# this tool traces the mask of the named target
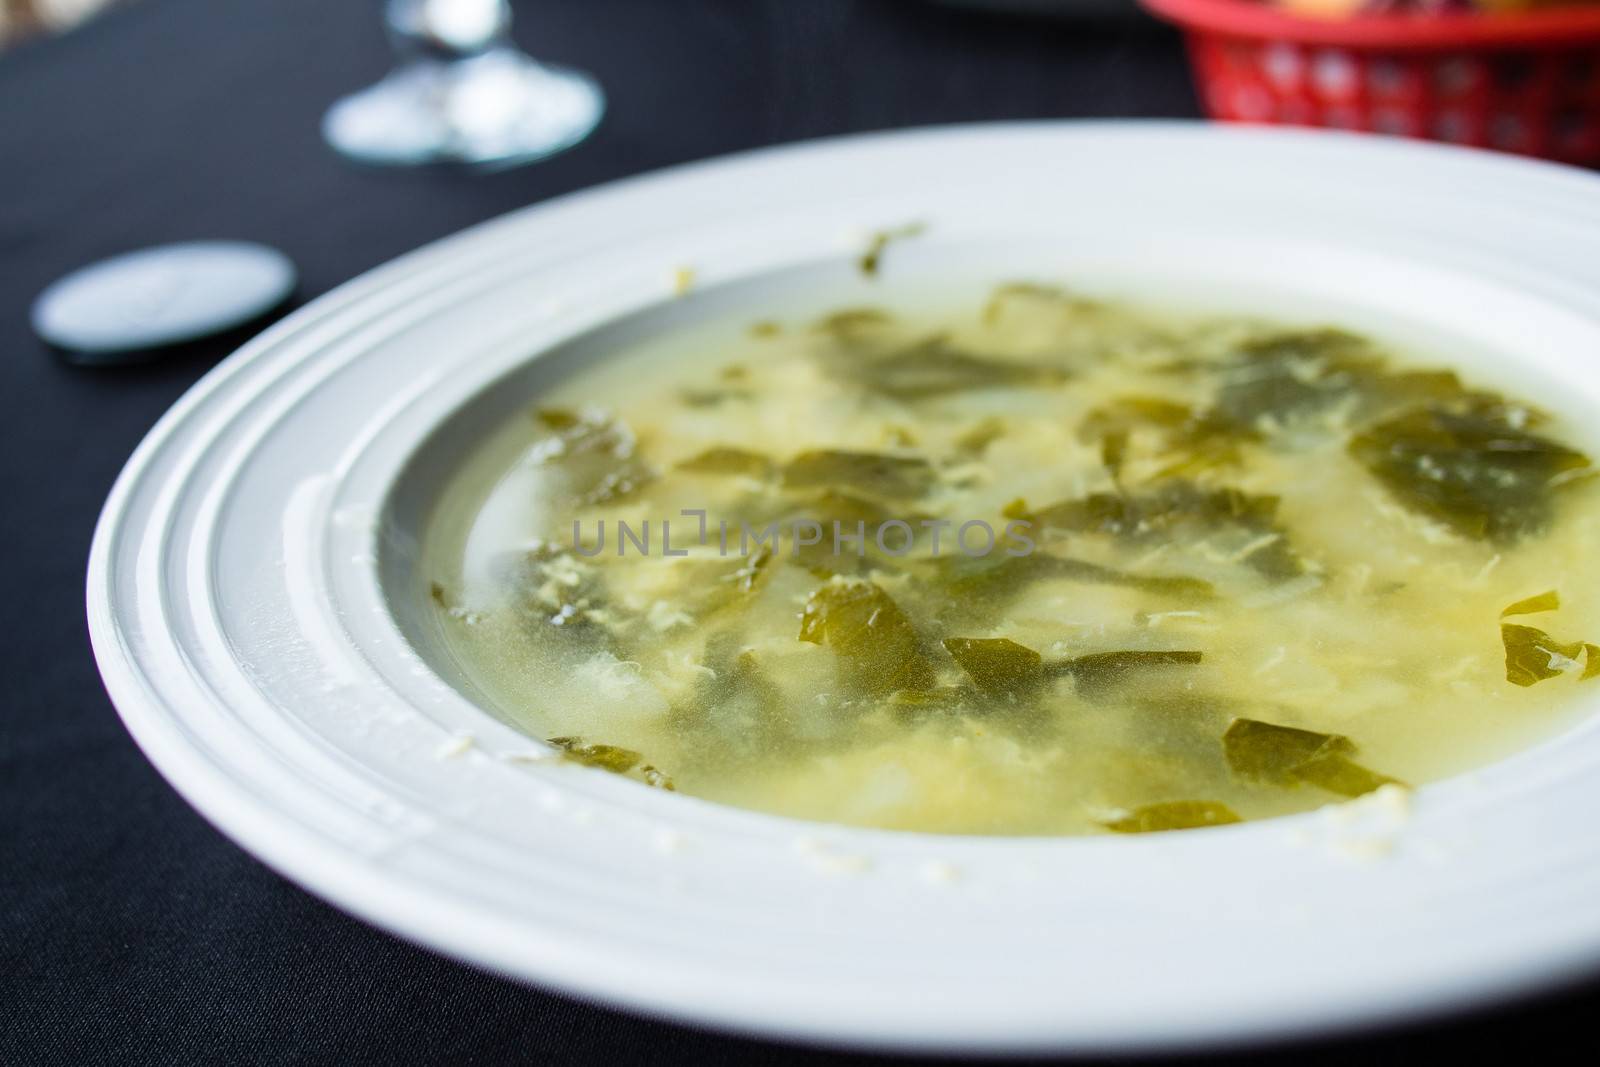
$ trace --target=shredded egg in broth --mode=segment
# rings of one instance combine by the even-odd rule
[[[559,382],[494,438],[502,462],[456,496],[476,510],[433,538],[429,578],[444,635],[466,674],[507,721],[554,746],[575,773],[606,772],[730,805],[839,824],[962,834],[1048,835],[1188,830],[1274,816],[1435,780],[1501,757],[1570,723],[1600,667],[1600,606],[1589,562],[1600,531],[1600,502],[1578,434],[1539,407],[1336,327],[1162,315],[1036,284],[1001,287],[979,313],[950,322],[856,307],[805,324],[762,320],[735,345],[671,357],[625,352]]]

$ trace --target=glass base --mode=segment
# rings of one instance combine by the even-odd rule
[[[451,163],[500,168],[541,159],[578,144],[596,127],[604,110],[604,97],[596,82],[581,72],[542,65],[515,49],[503,48],[455,61],[419,60],[397,69],[377,84],[336,102],[323,119],[323,137],[342,155],[362,163],[396,166]]]

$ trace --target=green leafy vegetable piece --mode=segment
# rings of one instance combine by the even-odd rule
[[[973,390],[1059,384],[1067,379],[1067,373],[1059,367],[989,358],[972,354],[956,347],[947,338],[936,336],[890,352],[865,359],[855,357],[834,367],[841,376],[869,390],[902,400],[914,400]]]
[[[889,245],[893,242],[918,236],[925,231],[925,225],[921,223],[912,223],[899,227],[876,231],[870,236],[867,247],[857,261],[858,270],[866,277],[875,277],[879,272],[883,256]]]
[[[889,695],[880,705],[888,716],[900,725],[913,725],[937,720],[978,719],[1025,744],[1048,744],[1056,740],[1056,723],[1051,709],[1032,698],[1035,693],[983,690],[975,685],[963,683],[915,690],[899,690]]]
[[[794,543],[794,557],[798,563],[819,576],[862,574],[874,569],[892,571],[899,569],[895,559],[878,550],[875,538],[876,528],[890,519],[897,518],[912,525],[914,534],[922,514],[903,508],[893,508],[868,497],[830,488],[824,491],[789,515],[790,521],[808,519],[818,524],[821,538],[814,544]],[[899,532],[890,532],[885,542],[897,550],[904,536]],[[840,539],[838,551],[834,551],[834,525],[837,521]],[[859,547],[855,541],[859,531],[861,538]]]
[[[1242,435],[1259,438],[1270,437],[1273,431],[1342,406],[1353,420],[1377,418],[1415,405],[1436,405],[1454,412],[1498,413],[1520,427],[1530,424],[1534,413],[1514,409],[1492,394],[1467,388],[1453,372],[1445,370],[1404,371],[1390,368],[1385,357],[1366,339],[1336,328],[1283,332],[1255,339],[1239,347],[1233,358],[1210,368],[1222,382],[1203,421],[1229,426]]]
[[[1153,474],[1151,480],[1190,477],[1219,468],[1239,466],[1243,458],[1238,437],[1228,432],[1218,432],[1209,421],[1201,420],[1191,430],[1168,441],[1168,452],[1162,457],[1166,460]]]
[[[1306,763],[1325,757],[1352,753],[1355,747],[1348,737],[1237,717],[1231,722],[1222,739],[1225,758],[1234,773],[1242,779],[1285,785],[1294,783],[1296,770]]]
[[[1395,779],[1372,771],[1350,759],[1356,748],[1347,737],[1238,717],[1232,722],[1223,736],[1224,755],[1234,774],[1241,779],[1282,786],[1306,783],[1348,797],[1364,795],[1386,784],[1402,784]]]
[[[511,553],[496,563],[505,579],[517,592],[516,603],[530,633],[542,641],[558,641],[568,647],[590,651],[615,650],[616,637],[605,621],[606,593],[600,570],[592,563],[579,557],[571,549],[549,542],[540,542],[532,547]]]
[[[857,523],[863,523],[870,538],[876,526],[892,518],[899,517],[908,522],[917,521],[918,515],[901,515],[899,511],[866,497],[838,490],[830,489],[821,493],[807,506],[806,511],[823,525],[825,539],[831,538],[833,521],[838,521],[845,532],[854,534]]]
[[[676,594],[671,601],[673,607],[686,613],[697,623],[702,623],[730,609],[749,606],[752,594],[770,575],[774,549],[763,543],[748,555],[728,558],[684,558],[671,563],[680,578]]]
[[[638,454],[634,435],[624,422],[598,411],[574,412],[568,409],[541,409],[534,414],[535,421],[553,435],[535,446],[532,458],[538,463],[558,469],[564,477],[563,489],[572,504],[581,506],[609,502],[624,498],[655,479],[657,471]]]
[[[1259,429],[1265,419],[1281,423],[1321,411],[1347,397],[1383,368],[1383,363],[1365,339],[1338,329],[1321,329],[1277,334],[1242,345],[1238,360],[1220,370],[1222,383],[1211,412],[1222,423],[1252,431]]]
[[[1342,329],[1323,327],[1304,330],[1291,330],[1253,339],[1240,346],[1240,351],[1247,361],[1257,363],[1276,363],[1314,361],[1321,365],[1316,369],[1348,370],[1383,366],[1383,360],[1376,353],[1367,339]]]
[[[1020,304],[1042,304],[1068,311],[1092,310],[1101,307],[1097,302],[1075,296],[1059,286],[1029,282],[1017,282],[997,286],[981,313],[982,323],[990,326],[998,324],[1005,314],[1008,308]]]
[[[1367,339],[1336,328],[1284,332],[1252,340],[1239,348],[1235,358],[1217,370],[1222,383],[1209,416],[1252,432],[1261,431],[1264,420],[1281,425],[1349,401],[1356,414],[1371,416],[1418,403],[1468,404],[1495,400],[1491,395],[1468,390],[1452,371],[1392,371],[1383,355]]]
[[[1078,432],[1080,440],[1094,440],[1114,431],[1153,430],[1171,432],[1187,426],[1196,416],[1194,408],[1186,404],[1160,397],[1148,396],[1126,396],[1090,411],[1079,425]]]
[[[1542,630],[1524,625],[1502,623],[1501,630],[1505,653],[1506,681],[1526,688],[1540,681],[1560,676],[1575,661],[1587,653],[1583,642],[1559,642]]]
[[[1191,601],[1201,601],[1209,599],[1214,595],[1214,586],[1201,579],[1179,575],[1141,575],[1117,571],[1078,561],[1064,561],[1081,565],[1073,569],[1072,576],[1084,581],[1090,580],[1091,573],[1095,576],[1094,580],[1110,585],[1121,586]]]
[[[1053,664],[1052,669],[1061,673],[1072,674],[1098,674],[1110,671],[1119,671],[1157,665],[1193,665],[1203,661],[1203,653],[1195,650],[1119,650],[1089,654]]]
[[[1086,533],[1097,532],[1127,538],[1149,536],[1188,522],[1210,525],[1233,524],[1268,530],[1274,522],[1279,499],[1275,496],[1249,494],[1233,488],[1206,488],[1187,481],[1175,480],[1138,494],[1092,493],[1083,498],[1061,502],[1033,514],[1031,518],[1045,526]]]
[[[1129,432],[1124,430],[1110,431],[1101,438],[1101,462],[1115,480],[1119,478],[1126,459],[1129,443]]]
[[[1585,665],[1584,670],[1580,677],[1580,681],[1600,675],[1600,647],[1593,644],[1584,643],[1585,657],[1584,661]]]
[[[931,465],[922,458],[839,450],[813,450],[796,455],[783,469],[783,485],[790,489],[819,488],[848,488],[896,499],[917,497],[927,492],[935,482],[935,473]]]
[[[1175,801],[1148,805],[1137,808],[1126,816],[1103,824],[1108,829],[1117,833],[1139,833],[1184,830],[1238,823],[1242,820],[1233,810],[1220,802],[1208,801]]]
[[[916,721],[935,715],[955,714],[968,709],[981,699],[970,687],[954,686],[938,686],[926,689],[906,689],[896,690],[887,697],[885,703],[891,714],[902,721]]]
[[[1501,612],[1500,617],[1504,618],[1509,616],[1538,613],[1556,610],[1560,607],[1559,593],[1555,590],[1552,590],[1518,601],[1508,606]]]
[[[584,417],[577,412],[567,408],[541,408],[533,412],[533,420],[546,430],[559,434],[578,428],[584,424]]]
[[[837,380],[863,390],[907,402],[977,390],[1056,385],[1070,376],[1063,368],[1051,364],[990,357],[969,352],[941,334],[906,343],[900,334],[874,319],[835,325],[828,333],[835,344],[816,353],[824,369]]]
[[[771,477],[777,465],[769,458],[761,454],[734,447],[720,446],[711,448],[679,463],[677,468],[686,472],[726,475],[738,475],[763,479]]]
[[[1132,448],[1131,437],[1140,432],[1153,438],[1154,455],[1165,461],[1155,474],[1158,479],[1190,474],[1239,461],[1239,430],[1190,406],[1160,397],[1127,396],[1091,411],[1077,428],[1080,441],[1101,443],[1102,460],[1115,477],[1119,474]]]
[[[749,401],[754,399],[756,395],[752,390],[722,387],[724,388],[687,388],[679,391],[679,399],[687,406],[697,408],[714,408],[732,401]]]
[[[1276,516],[1279,497],[1253,494],[1229,487],[1204,487],[1184,479],[1172,479],[1137,492],[1096,492],[1077,499],[1060,502],[1023,516],[1041,529],[1105,535],[1129,542],[1181,541],[1210,536],[1225,537],[1241,551],[1241,562],[1270,580],[1281,581],[1306,573],[1306,563],[1294,552]]]
[[[1206,600],[1214,594],[1213,586],[1203,580],[1177,575],[1137,575],[1085,561],[1036,552],[1015,556],[995,552],[979,557],[960,555],[941,556],[932,562],[947,585],[948,597],[961,601],[991,602],[1004,600],[1019,594],[1029,585],[1037,581],[1056,580],[1131,588],[1186,600]]]
[[[830,647],[845,666],[851,680],[866,691],[881,695],[900,689],[923,689],[931,686],[935,672],[923,651],[920,638],[912,622],[888,594],[872,582],[834,582],[818,588],[807,601],[801,619],[800,640]]]
[[[1045,669],[1048,674],[1069,675],[1075,679],[1079,693],[1091,697],[1102,695],[1154,668],[1173,666],[1193,666],[1203,661],[1203,652],[1191,650],[1119,650],[1089,654],[1048,664]]]
[[[670,791],[675,790],[675,785],[667,775],[645,762],[643,756],[637,751],[613,745],[590,743],[577,736],[550,737],[547,742],[560,750],[563,759],[583,766],[622,775],[637,771],[637,776],[647,784]]]
[[[591,744],[576,736],[549,737],[548,742],[562,751],[564,758],[584,766],[605,770],[615,773],[626,773],[643,762],[643,756],[635,750],[606,744]]]
[[[815,332],[827,335],[837,341],[848,345],[866,338],[882,336],[894,322],[894,317],[883,309],[871,307],[843,309],[832,313],[817,321],[812,328]]]
[[[1007,427],[1005,420],[993,415],[980,420],[964,431],[953,440],[958,451],[976,456],[982,455],[993,442],[1004,436]]]
[[[1386,784],[1403,784],[1392,778],[1372,771],[1338,753],[1327,753],[1308,760],[1293,769],[1292,776],[1299,780],[1345,797],[1356,797],[1372,792]]]
[[[1497,399],[1491,394],[1467,389],[1454,372],[1446,370],[1422,370],[1418,371],[1389,371],[1376,380],[1367,383],[1363,400],[1368,409],[1386,407],[1391,410],[1423,403],[1468,404],[1497,403]]]
[[[789,711],[782,689],[766,674],[754,651],[741,647],[741,635],[735,629],[724,629],[708,636],[701,665],[707,668],[696,684],[693,698],[673,710],[672,725],[687,737],[687,743],[701,750],[709,748],[747,760],[763,760],[778,752],[792,750],[796,742]]]
[[[1046,577],[1050,569],[1049,565],[1040,563],[1045,557],[1037,553],[1024,556],[991,553],[985,556],[942,555],[929,562],[944,586],[947,600],[957,603],[1000,601],[1019,594],[1028,584]]]
[[[1404,506],[1466,537],[1505,544],[1544,530],[1551,520],[1557,488],[1591,465],[1586,455],[1520,427],[1517,416],[1502,406],[1478,402],[1463,412],[1436,405],[1409,409],[1369,427],[1352,438],[1348,451]]]
[[[1021,695],[1041,682],[1045,678],[1040,653],[1007,639],[946,638],[942,644],[980,690],[998,696]]]
[[[1223,384],[1212,412],[1217,418],[1257,427],[1262,414],[1281,424],[1350,400],[1357,415],[1371,417],[1418,404],[1439,404],[1456,407],[1506,407],[1495,395],[1466,388],[1454,372],[1446,370],[1394,370],[1371,341],[1338,328],[1282,332],[1243,344],[1235,359],[1220,368]]]

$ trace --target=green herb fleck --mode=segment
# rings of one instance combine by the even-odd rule
[[[926,226],[919,222],[895,228],[876,231],[870,236],[867,247],[857,261],[858,268],[863,275],[870,278],[878,275],[886,249],[893,242],[918,236],[924,232]]]

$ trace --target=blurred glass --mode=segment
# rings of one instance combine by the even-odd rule
[[[113,4],[118,0],[0,0],[0,49],[39,32],[61,32],[79,24]]]
[[[592,78],[582,72],[541,64],[514,46],[509,37],[511,14],[507,0],[386,0],[383,15],[400,62],[381,82],[337,102],[326,114],[322,128],[327,141],[344,156],[367,164],[408,165],[450,162],[492,167],[510,166],[543,158],[579,143],[597,126],[604,109],[604,96]]]

